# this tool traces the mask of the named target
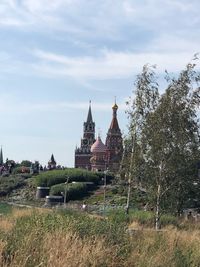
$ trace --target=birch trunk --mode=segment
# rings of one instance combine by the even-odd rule
[[[161,190],[161,186],[162,185],[158,184],[157,193],[156,208],[155,224],[156,231],[157,230],[161,229],[160,228],[160,206]]]

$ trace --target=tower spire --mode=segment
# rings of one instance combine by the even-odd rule
[[[115,103],[112,107],[113,113],[113,115],[110,127],[111,131],[113,129],[119,130],[118,120],[117,119],[117,115],[118,105],[116,103],[116,97],[115,99]]]
[[[0,156],[0,166],[4,165],[3,164],[3,154],[2,147],[1,145]]]
[[[89,107],[87,119],[87,123],[92,122],[93,122],[91,108],[91,99],[89,102]]]

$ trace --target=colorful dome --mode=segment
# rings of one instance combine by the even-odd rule
[[[91,146],[91,152],[94,153],[105,153],[107,149],[105,145],[103,143],[100,137],[98,137],[94,144]]]

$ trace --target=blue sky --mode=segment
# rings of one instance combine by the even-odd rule
[[[59,165],[74,166],[74,147],[79,145],[83,127],[83,121],[87,118],[88,104],[91,98],[93,117],[96,123],[96,129],[100,128],[104,141],[111,119],[112,112],[111,107],[116,95],[119,108],[119,123],[122,131],[126,132],[127,119],[125,112],[125,101],[132,91],[135,77],[146,63],[157,64],[158,75],[166,69],[170,72],[176,72],[184,68],[185,64],[190,61],[194,53],[199,52],[200,36],[200,2],[195,0],[79,0],[0,0],[0,126],[0,143],[3,147],[4,157],[18,161],[25,159],[38,160],[45,165],[53,152]]]

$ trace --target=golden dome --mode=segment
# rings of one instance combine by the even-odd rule
[[[117,110],[118,109],[118,105],[115,103],[112,107],[112,109],[116,109]]]

